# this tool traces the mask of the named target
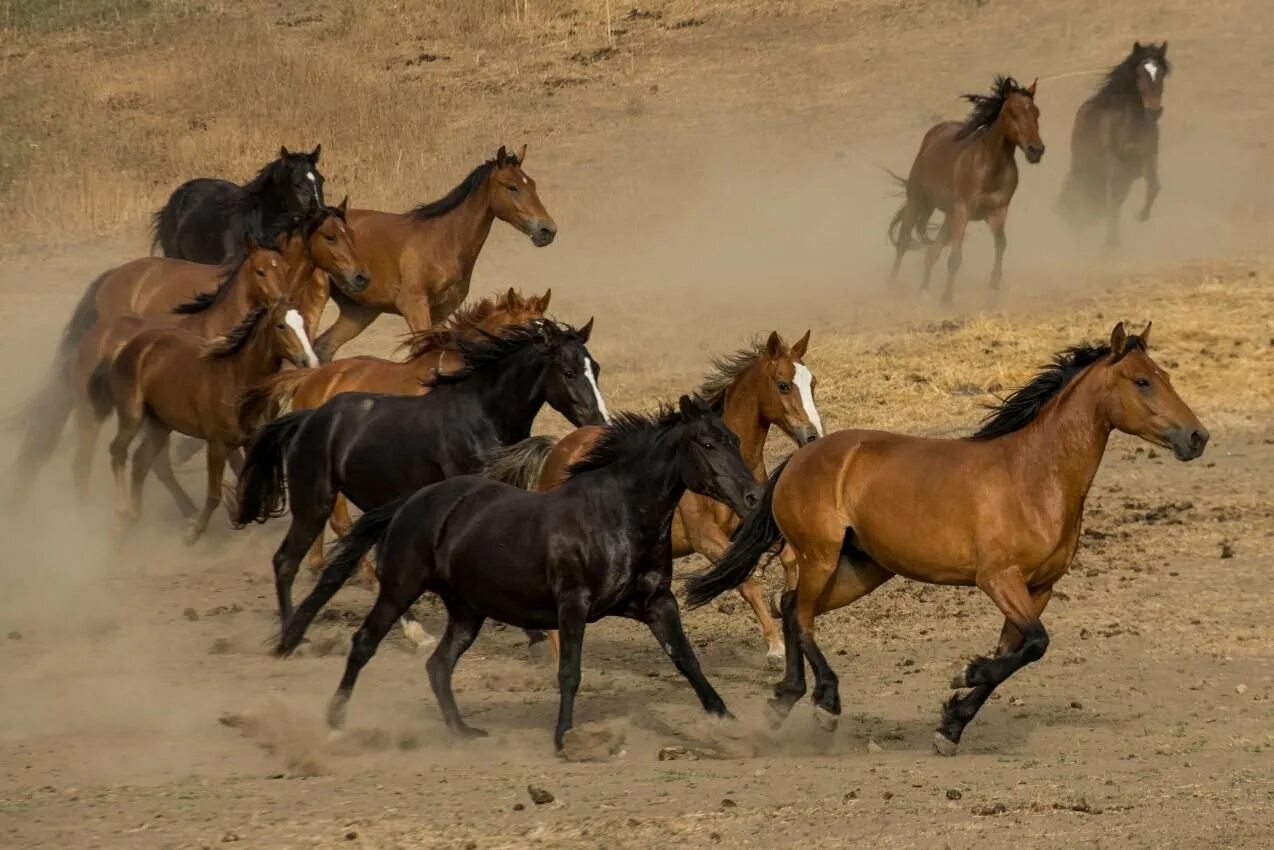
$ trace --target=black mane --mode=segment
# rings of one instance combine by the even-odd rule
[[[731,354],[714,358],[712,362],[714,372],[703,380],[699,393],[716,413],[720,413],[725,401],[726,390],[744,373],[764,355],[766,350],[764,344],[755,342]]]
[[[1111,347],[1106,344],[1096,346],[1081,344],[1066,348],[1045,365],[1031,381],[989,407],[989,412],[976,432],[967,439],[988,440],[1020,430],[1035,419],[1046,404],[1089,367],[1111,354]],[[1141,336],[1131,335],[1127,338],[1124,353],[1135,349],[1145,351],[1147,346]]]
[[[1141,64],[1152,59],[1159,64],[1164,75],[1172,71],[1162,47],[1153,44],[1143,45],[1137,43],[1126,58],[1108,72],[1090,99],[1092,101],[1106,102],[1124,99],[1141,99],[1137,86],[1137,72]]]
[[[496,159],[490,159],[474,168],[458,185],[441,198],[415,207],[409,215],[418,220],[432,219],[450,212],[456,208],[487,180],[492,170],[500,164]],[[503,165],[520,165],[516,155],[506,153]]]
[[[212,290],[197,294],[193,298],[174,307],[172,313],[185,315],[196,314],[208,310],[231,284],[237,276],[248,256],[244,254],[222,265],[223,273],[216,287]]]
[[[990,95],[975,94],[967,94],[960,96],[974,105],[964,124],[955,137],[962,139],[980,130],[990,126],[996,121],[1008,97],[1016,93],[1034,99],[1028,90],[1020,86],[1012,76],[995,75]]]
[[[455,338],[455,346],[465,361],[464,369],[449,373],[440,373],[435,370],[435,374],[421,381],[424,386],[435,387],[459,383],[530,348],[545,344],[556,345],[573,340],[582,341],[577,330],[570,326],[543,319],[538,319],[524,325],[510,326],[497,335],[483,332],[482,337],[475,339]]]
[[[242,349],[251,337],[254,330],[268,312],[265,306],[257,306],[252,309],[236,326],[223,335],[208,341],[203,350],[203,356],[211,358],[218,358],[231,356]]]
[[[661,405],[657,412],[650,414],[623,412],[616,414],[587,455],[570,466],[567,471],[568,478],[610,465],[624,456],[650,456],[656,443],[667,431],[683,422],[683,418],[676,406]]]

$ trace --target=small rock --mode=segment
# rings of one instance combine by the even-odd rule
[[[1247,692],[1248,688],[1246,684],[1241,683],[1235,686],[1235,692],[1239,695],[1243,695]]]
[[[957,789],[948,789],[945,795],[948,800],[958,800],[962,799],[962,792]]]
[[[873,754],[878,754],[883,752],[883,748],[872,739],[869,739],[866,746],[867,752]]]
[[[195,609],[188,607],[183,610],[183,616],[188,620],[193,622],[199,620],[199,614]]]
[[[1025,703],[1021,698],[1016,696],[1009,697],[1009,705],[1014,706],[1023,706]]]
[[[882,795],[883,800],[889,800],[894,796],[893,792],[885,791]]]
[[[974,815],[987,816],[991,816],[1005,813],[1008,809],[1001,801],[989,804],[984,804],[973,807],[972,811]]]
[[[232,642],[226,638],[217,638],[213,643],[209,649],[210,654],[218,655],[230,653],[233,649]]]
[[[728,598],[720,601],[717,607],[719,612],[726,615],[732,615],[737,611],[737,606],[734,600]]]
[[[729,798],[724,798],[720,804],[722,808],[733,808],[737,806],[737,803],[733,799]]]
[[[22,634],[18,631],[10,631],[7,636],[9,640],[17,641],[22,639]]]
[[[657,756],[659,761],[685,760],[698,760],[704,758],[718,758],[718,755],[707,750],[681,746],[667,746],[660,749]]]
[[[844,795],[844,800],[853,800],[858,799],[860,793],[859,789],[855,789],[848,792]]]
[[[349,841],[353,841],[357,839],[358,835],[357,831],[352,830],[345,832],[344,836],[345,840]]]
[[[1069,705],[1073,709],[1081,709],[1084,707],[1080,701],[1071,701]]]
[[[228,843],[240,841],[240,837],[236,833],[232,832],[227,832],[222,836],[221,841],[223,843]]]
[[[521,811],[525,810],[525,805],[519,802],[512,807],[514,811]]]
[[[465,845],[465,850],[477,850],[478,845],[476,841],[468,841]]]
[[[555,799],[554,795],[546,789],[532,785],[528,785],[527,790],[532,802],[538,805],[544,805],[553,802]]]
[[[1220,545],[1220,559],[1230,559],[1234,557],[1235,553],[1233,545],[1228,541],[1223,541]]]

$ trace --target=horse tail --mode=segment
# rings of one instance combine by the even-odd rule
[[[152,215],[152,236],[151,253],[154,254],[157,248],[161,251],[161,256],[174,257],[180,256],[177,241],[177,237],[180,221],[180,216],[189,184],[188,182],[183,184],[173,191],[166,203]]]
[[[317,583],[310,593],[296,608],[282,630],[274,654],[280,658],[291,654],[301,642],[307,629],[319,612],[356,571],[362,558],[383,539],[391,521],[410,496],[406,496],[390,502],[365,513],[357,520],[329,559]]]
[[[906,200],[890,220],[887,232],[888,239],[894,248],[898,247],[901,237],[901,227],[908,204]],[[918,221],[916,227],[913,227],[913,251],[932,243],[933,239],[930,227],[926,227],[922,230]],[[909,185],[909,179],[902,176],[888,168],[884,168],[885,173],[898,185],[900,190],[898,194],[905,198]]]
[[[300,369],[294,369],[278,373],[244,391],[239,397],[238,406],[238,418],[240,427],[245,434],[254,433],[262,424],[286,412],[285,407],[289,406],[298,388],[310,375],[310,370]]]
[[[262,523],[273,517],[281,516],[286,511],[286,496],[285,463],[288,450],[296,434],[314,412],[308,410],[289,414],[266,424],[256,431],[246,449],[243,468],[239,476],[237,498],[238,508],[233,524],[237,529],[254,522]]]
[[[94,369],[88,381],[87,390],[94,418],[99,422],[104,421],[116,404],[111,379],[113,360],[107,357],[101,360]]]
[[[726,591],[739,587],[752,573],[760,558],[782,539],[782,534],[773,517],[773,498],[775,487],[787,464],[786,460],[771,473],[759,503],[748,515],[734,534],[731,546],[711,568],[688,579],[686,598],[688,607],[700,607]]]
[[[534,490],[540,479],[541,474],[548,457],[557,442],[554,438],[547,436],[534,436],[507,447],[497,449],[484,456],[480,475],[526,490]]]

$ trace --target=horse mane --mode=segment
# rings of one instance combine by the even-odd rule
[[[757,340],[731,354],[714,358],[712,362],[714,372],[706,377],[700,387],[699,393],[714,411],[720,413],[725,401],[725,393],[730,386],[765,354],[765,346]]]
[[[582,341],[577,330],[570,326],[543,319],[537,319],[527,324],[510,327],[498,335],[483,332],[481,337],[476,340],[455,336],[455,345],[464,360],[465,367],[457,371],[446,374],[437,372],[421,381],[423,386],[434,387],[462,383],[474,375],[500,363],[533,347],[544,343],[557,344],[573,340]]]
[[[1152,59],[1161,66],[1162,73],[1166,75],[1172,69],[1161,48],[1151,45],[1136,45],[1126,57],[1106,74],[1089,100],[1105,102],[1139,96],[1136,81],[1138,67],[1143,62]]]
[[[682,423],[683,418],[676,406],[662,405],[652,414],[625,412],[616,414],[587,455],[571,465],[566,472],[568,480],[582,473],[606,467],[626,455],[648,456],[659,438],[668,430]]]
[[[457,309],[442,324],[419,331],[411,332],[405,335],[400,347],[408,350],[402,362],[408,362],[433,351],[446,350],[456,350],[461,331],[475,328],[492,315],[496,309],[495,297],[488,297]]]
[[[967,439],[981,441],[1003,436],[1021,429],[1037,418],[1044,406],[1077,377],[1095,363],[1111,354],[1109,344],[1095,345],[1080,344],[1066,348],[1054,356],[1031,381],[988,407],[989,411],[978,430]],[[1129,335],[1123,353],[1136,349],[1146,351],[1145,341],[1139,335]]]
[[[1033,99],[1029,91],[1018,84],[1014,77],[996,74],[994,79],[990,95],[966,94],[960,96],[974,105],[964,124],[956,135],[956,139],[963,139],[978,131],[990,126],[997,120],[1008,97],[1013,94],[1021,94]]]
[[[174,307],[171,313],[185,315],[201,313],[209,309],[228,288],[238,275],[247,259],[247,253],[240,256],[233,258],[222,266],[223,273],[215,288],[209,291],[197,294],[193,298]]]
[[[268,185],[278,179],[290,166],[281,156],[268,162],[246,183],[241,188],[246,194],[256,196],[263,192]]]
[[[268,311],[265,306],[258,306],[250,310],[240,322],[225,334],[207,341],[202,350],[202,356],[209,358],[219,358],[231,356],[243,348],[252,335],[253,331]]]
[[[496,159],[490,159],[475,167],[460,183],[444,196],[434,201],[421,204],[410,211],[410,215],[417,220],[426,220],[438,217],[450,212],[459,206],[474,191],[483,184],[497,165]],[[513,154],[505,154],[505,164],[520,165],[518,158]]]

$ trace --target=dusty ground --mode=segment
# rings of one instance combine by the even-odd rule
[[[705,667],[741,720],[735,727],[703,721],[692,695],[640,627],[611,621],[590,629],[578,716],[589,736],[623,750],[597,763],[552,756],[553,671],[527,660],[519,633],[489,628],[458,669],[460,705],[491,739],[454,745],[443,734],[418,656],[395,636],[363,674],[344,739],[328,742],[319,718],[369,595],[354,587],[339,598],[304,656],[280,663],[263,652],[273,626],[268,556],[282,531],[276,524],[239,533],[220,526],[192,551],[181,546],[171,508],[152,491],[146,524],[121,548],[110,546],[110,487],[81,507],[69,495],[63,456],[38,483],[3,481],[29,491],[27,509],[2,517],[0,620],[0,845],[28,847],[562,847],[675,845],[1264,847],[1274,844],[1274,645],[1264,580],[1274,565],[1274,259],[1270,257],[1273,97],[1264,89],[1271,10],[1254,2],[1066,3],[651,3],[659,19],[613,10],[613,53],[598,22],[602,4],[564,3],[558,16],[532,3],[480,4],[494,19],[455,24],[463,4],[400,4],[401,19],[315,3],[313,14],[262,2],[201,12],[172,1],[98,29],[6,30],[0,56],[8,94],[44,106],[77,77],[92,77],[109,132],[90,150],[83,117],[6,109],[19,149],[37,125],[48,133],[0,166],[8,247],[0,274],[0,396],[14,405],[40,380],[53,339],[88,280],[108,264],[143,253],[142,216],[215,145],[184,124],[198,117],[237,142],[212,164],[238,175],[283,132],[268,124],[243,133],[228,106],[166,102],[163,73],[211,16],[244,40],[258,22],[286,60],[279,67],[325,86],[312,103],[245,97],[243,110],[282,109],[300,144],[323,139],[330,193],[393,209],[441,193],[500,141],[531,144],[530,170],[563,231],[543,252],[498,225],[479,267],[474,292],[552,286],[562,319],[599,318],[594,341],[611,407],[644,407],[695,384],[712,356],[774,326],[790,337],[814,327],[810,359],[828,427],[866,424],[927,433],[967,433],[989,393],[1014,385],[1061,345],[1105,334],[1116,319],[1155,320],[1155,354],[1215,436],[1204,458],[1188,466],[1117,436],[1093,491],[1080,558],[1045,616],[1054,640],[1048,657],[1011,680],[971,727],[957,759],[932,756],[929,739],[950,675],[996,640],[1000,618],[977,592],[897,584],[819,623],[847,704],[840,731],[827,737],[802,706],[777,734],[760,722],[771,679],[754,625],[734,599],[687,618]],[[889,258],[882,233],[895,202],[877,165],[905,169],[923,128],[1000,69],[1040,81],[1046,161],[1025,173],[1010,225],[1007,298],[992,308],[984,295],[989,239],[973,229],[956,311],[878,291]],[[1127,250],[1107,263],[1057,228],[1049,208],[1066,169],[1068,120],[1094,78],[1048,78],[1112,64],[1136,37],[1171,40],[1162,197],[1153,222],[1126,227]],[[176,151],[153,181],[116,162],[146,143]],[[387,353],[401,324],[384,318],[350,350]],[[314,69],[322,56],[340,67],[349,89]],[[706,758],[658,760],[667,746],[694,748]],[[52,221],[67,223],[54,248],[43,248]],[[553,803],[533,804],[528,784],[550,790]],[[456,57],[406,65],[422,51]]]

